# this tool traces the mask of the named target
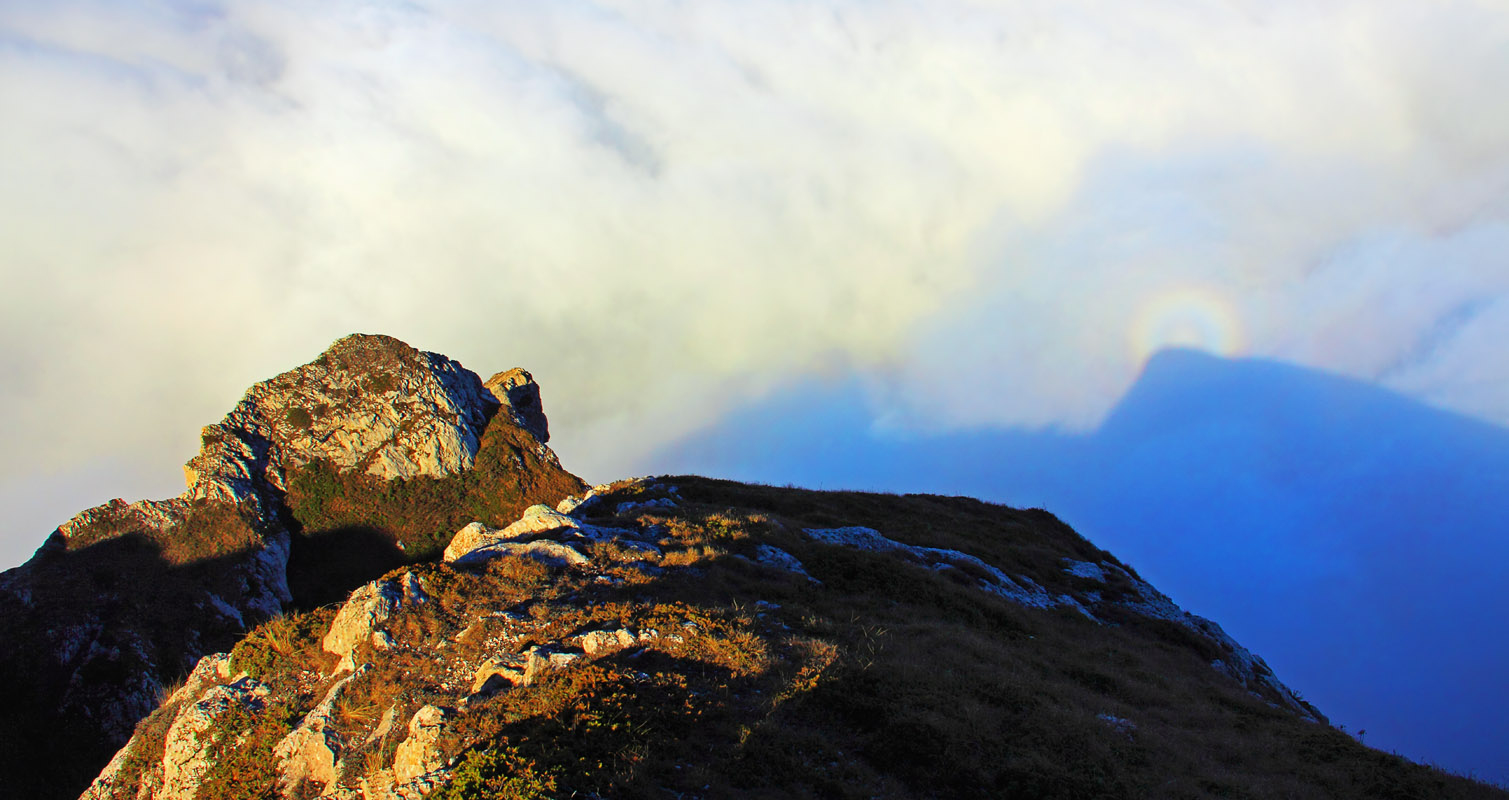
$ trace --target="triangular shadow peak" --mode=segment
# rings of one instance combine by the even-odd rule
[[[1340,724],[1368,730],[1368,743],[1498,780],[1509,780],[1509,745],[1490,733],[1509,710],[1509,693],[1496,676],[1509,669],[1509,642],[1483,633],[1498,628],[1509,550],[1501,522],[1509,512],[1509,429],[1426,405],[1362,381],[1259,358],[1228,359],[1187,349],[1158,353],[1098,429],[1082,434],[1011,429],[957,431],[937,436],[891,436],[873,426],[873,409],[861,381],[798,384],[656,454],[650,469],[810,487],[969,495],[1014,505],[1046,507],[1122,558],[1192,611],[1214,618]]]

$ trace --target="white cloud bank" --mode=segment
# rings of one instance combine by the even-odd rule
[[[540,378],[562,456],[591,480],[632,468],[643,452],[798,374],[859,368],[891,380],[897,412],[944,425],[1093,425],[1132,380],[1148,352],[1170,342],[1277,357],[1375,379],[1448,407],[1509,423],[1509,256],[1509,11],[1499,1],[861,2],[90,3],[0,1],[0,450],[0,484],[119,457],[172,483],[201,426],[221,416],[250,383],[302,362],[348,331],[387,332],[486,372],[522,363]],[[28,551],[46,530],[5,531]]]

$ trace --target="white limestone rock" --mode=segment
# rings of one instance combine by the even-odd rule
[[[453,563],[459,566],[468,566],[480,564],[491,559],[508,556],[517,557],[529,557],[551,566],[574,566],[588,563],[590,559],[577,550],[567,545],[551,540],[535,540],[526,543],[502,541],[484,545],[468,552],[455,559]]]
[[[639,637],[633,631],[621,628],[613,631],[604,630],[588,632],[576,638],[576,643],[589,656],[601,655],[634,645],[639,641]]]
[[[1101,565],[1093,562],[1080,561],[1069,559],[1064,559],[1065,566],[1064,572],[1072,576],[1089,579],[1102,583],[1106,581],[1105,572]]]
[[[435,705],[425,705],[417,711],[408,724],[408,737],[398,746],[393,767],[393,778],[396,783],[403,784],[442,768],[446,764],[438,747],[438,741],[443,732],[447,713]]]
[[[56,528],[55,534],[65,540],[73,539],[85,530],[106,521],[123,530],[164,531],[183,522],[191,509],[191,504],[182,498],[172,498],[165,500],[146,500],[130,503],[118,498],[107,503],[85,510]]]
[[[366,672],[369,665],[363,665],[332,685],[318,704],[308,712],[294,729],[274,746],[273,754],[279,761],[279,788],[286,796],[306,780],[317,782],[324,788],[328,788],[339,780],[342,770],[341,757],[345,744],[337,732],[334,719],[335,707],[347,686]]]
[[[499,404],[476,375],[444,356],[417,350],[391,337],[357,334],[340,339],[313,362],[254,385],[223,420],[203,429],[201,451],[185,467],[188,499],[214,499],[263,506],[282,488],[285,469],[319,459],[344,471],[356,469],[387,479],[424,475],[439,477],[458,473],[471,467],[489,416]]]
[[[505,540],[517,539],[528,535],[547,533],[564,529],[575,530],[583,527],[581,523],[572,517],[540,504],[528,507],[519,520],[502,529],[498,535]]]
[[[140,741],[134,736],[121,748],[81,796],[80,800],[108,800],[122,796],[133,784],[150,785],[157,788],[142,788],[136,795],[146,800],[155,797],[161,782],[163,765],[159,763],[143,775],[124,772]],[[230,676],[230,654],[216,653],[201,658],[180,687],[173,692],[163,706],[184,706],[197,700],[206,693],[209,687],[227,681]]]
[[[1236,641],[1215,622],[1186,611],[1151,585],[1119,567],[1112,565],[1102,565],[1105,569],[1118,573],[1133,585],[1137,598],[1117,601],[1117,605],[1149,617],[1173,622],[1213,642],[1227,657],[1212,662],[1211,666],[1251,690],[1268,690],[1284,705],[1308,720],[1319,721],[1316,711],[1301,699],[1298,694],[1281,682],[1266,662]]]
[[[818,582],[808,574],[799,560],[785,550],[769,545],[761,544],[757,546],[754,562],[764,565],[786,570],[804,577],[813,582]]]
[[[638,501],[631,501],[618,504],[615,510],[615,514],[620,515],[632,514],[643,510],[676,509],[677,505],[674,501],[668,498],[655,498],[650,500]]]
[[[507,654],[486,659],[474,673],[470,694],[488,694],[506,688],[524,685],[527,669],[527,657],[523,655]]]
[[[1045,608],[1068,605],[1090,616],[1078,601],[1067,595],[1053,596],[1040,586],[1024,576],[1012,577],[975,556],[951,549],[914,546],[892,540],[871,528],[855,526],[829,529],[804,529],[805,535],[819,542],[875,552],[894,552],[912,557],[935,569],[969,567],[973,572],[984,574],[977,582],[981,589],[1028,607]]]
[[[412,572],[406,572],[402,576],[371,582],[355,590],[338,612],[321,642],[322,650],[340,657],[336,672],[355,670],[354,652],[364,642],[370,642],[375,633],[406,603],[412,604],[423,603],[428,599],[417,576]]]
[[[474,521],[463,527],[455,533],[445,549],[442,560],[447,563],[453,562],[459,558],[470,552],[500,539],[499,534],[501,529],[491,528],[482,522]]]
[[[535,505],[528,508],[519,520],[502,529],[493,529],[479,522],[470,523],[457,532],[442,555],[445,562],[466,565],[478,564],[501,556],[527,556],[551,565],[566,566],[588,563],[589,559],[579,551],[561,542],[533,537],[549,534],[580,540],[596,540],[613,534],[586,525],[545,505]]]
[[[162,786],[156,797],[160,800],[188,800],[198,797],[201,781],[213,765],[212,750],[228,732],[215,731],[218,719],[235,708],[262,709],[268,691],[266,687],[248,677],[232,683],[215,685],[206,690],[198,700],[181,708],[166,733],[162,766]]]

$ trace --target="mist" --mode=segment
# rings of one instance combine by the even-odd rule
[[[175,493],[201,426],[219,419],[250,384],[309,360],[341,334],[383,332],[456,358],[483,375],[522,364],[541,381],[558,452],[589,481],[642,471],[655,450],[803,377],[859,373],[886,387],[884,425],[933,432],[987,424],[1083,432],[1105,417],[1154,351],[1172,344],[1325,368],[1486,420],[1509,421],[1509,368],[1494,347],[1508,332],[1509,111],[1499,97],[1509,75],[1509,11],[1492,2],[993,3],[989,2],[637,3],[64,3],[0,2],[0,405],[0,485],[5,563],[19,563],[58,521],[109,497]]]

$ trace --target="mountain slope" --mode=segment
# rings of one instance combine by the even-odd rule
[[[1185,350],[1159,353],[1100,429],[1080,434],[1022,430],[972,430],[934,436],[898,436],[877,429],[862,386],[800,387],[756,405],[662,455],[651,468],[802,485],[965,494],[1011,504],[1049,507],[1102,547],[1110,548],[1180,603],[1220,622],[1337,722],[1366,733],[1368,744],[1509,783],[1509,739],[1498,734],[1509,711],[1509,640],[1489,633],[1501,628],[1503,586],[1509,579],[1509,541],[1501,533],[1509,505],[1509,430],[1435,409],[1366,383],[1258,359],[1225,359]]]
[[[398,570],[353,593],[345,604],[264,624],[225,655],[206,657],[190,680],[144,722],[85,798],[250,797],[437,798],[600,796],[937,797],[1504,797],[1503,793],[1368,749],[1322,722],[1257,660],[1208,622],[1183,613],[1124,566],[1043,511],[1019,511],[964,498],[826,493],[678,477],[621,482],[562,503],[559,512],[536,506],[507,529],[471,526],[458,533],[443,562]]]
[[[248,628],[271,617],[338,598],[378,574],[435,551],[435,536],[454,528],[449,516],[426,517],[403,498],[428,492],[438,499],[483,498],[447,511],[459,518],[512,518],[533,502],[552,502],[582,487],[545,446],[545,421],[533,382],[520,370],[500,374],[488,385],[455,362],[387,337],[356,335],[339,340],[313,362],[253,386],[224,420],[203,429],[203,449],[184,467],[188,488],[180,497],[127,504],[119,500],[84,512],[58,528],[28,563],[0,575],[0,677],[17,699],[0,709],[0,796],[71,797],[81,790],[159,701],[161,688],[186,673],[204,654],[231,646]],[[341,502],[331,501],[320,490],[341,485]]]
[[[369,800],[553,796],[1504,797],[1504,793],[1362,747],[1282,682],[1268,665],[1210,621],[1184,612],[1128,566],[1042,510],[1022,511],[966,498],[778,489],[692,477],[628,480],[587,490],[551,453],[537,385],[520,369],[483,381],[454,362],[383,336],[348,336],[307,365],[254,386],[223,422],[208,427],[181,498],[92,508],[57,530],[31,562],[0,577],[0,676],[19,691],[0,719],[4,796],[179,800],[325,796]]]

